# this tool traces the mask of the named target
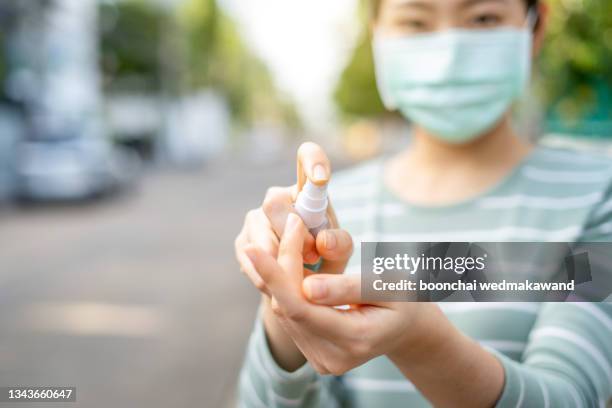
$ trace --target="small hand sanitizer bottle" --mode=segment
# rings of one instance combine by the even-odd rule
[[[319,186],[307,180],[297,197],[294,207],[296,211],[303,221],[306,226],[315,238],[320,231],[326,229],[329,223],[326,212],[328,204],[327,184]]]

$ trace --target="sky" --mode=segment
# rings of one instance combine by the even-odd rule
[[[356,10],[358,0],[220,0],[220,4],[235,18],[245,39],[259,57],[263,59],[272,72],[277,86],[294,99],[308,126],[323,129],[331,125],[334,120],[334,109],[331,97],[336,81],[354,46],[359,29]]]

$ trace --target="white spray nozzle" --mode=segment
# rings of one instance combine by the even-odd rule
[[[328,204],[327,193],[327,184],[320,186],[316,185],[309,180],[307,180],[297,197],[295,204],[296,211],[303,221],[306,226],[309,230],[319,230],[327,224],[327,219],[326,212]]]

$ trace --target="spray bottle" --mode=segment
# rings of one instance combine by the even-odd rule
[[[329,221],[327,217],[328,198],[327,189],[327,183],[319,186],[307,179],[302,189],[298,194],[294,207],[296,211],[303,221],[306,226],[315,238],[319,232],[329,227]],[[318,263],[313,265],[305,264],[304,267],[316,273],[321,266],[321,258]],[[339,305],[333,307],[340,310],[348,310],[352,307],[349,305]]]
[[[306,226],[315,238],[320,231],[328,228],[329,221],[326,215],[328,204],[327,184],[319,185],[313,184],[310,180],[306,180],[305,184],[297,196],[294,208],[303,221]]]

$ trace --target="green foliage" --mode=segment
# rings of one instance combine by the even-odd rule
[[[161,39],[165,16],[162,11],[141,1],[131,1],[114,4],[103,4],[100,9],[100,21],[101,29],[100,42],[101,62],[106,88],[146,88],[154,91],[160,89],[161,68],[159,62],[159,50],[158,45]]]
[[[358,19],[363,22],[363,28],[352,55],[342,73],[339,81],[334,92],[334,100],[342,115],[348,120],[358,117],[373,117],[382,115],[386,112],[379,95],[375,81],[375,68],[372,53],[371,38],[367,23],[370,17],[370,0],[360,0],[357,12]]]
[[[337,105],[345,116],[377,116],[383,114],[385,110],[378,93],[375,82],[375,70],[373,61],[370,36],[365,33],[362,34],[351,59],[342,74],[334,93],[334,99]]]
[[[198,0],[184,3],[178,12],[177,20],[183,37],[186,43],[189,72],[187,87],[198,88],[210,85],[211,79],[211,63],[216,58],[215,54],[222,45],[219,42],[220,19],[226,20],[226,17],[219,12],[218,7],[215,0]],[[224,21],[224,23],[232,23]]]
[[[299,126],[299,119],[294,107],[281,96],[275,87],[267,67],[246,46],[234,22],[219,9],[215,0],[191,0],[183,2],[174,13],[162,10],[148,2],[140,0],[131,0],[101,7],[102,33],[101,37],[102,65],[107,89],[136,89],[142,91],[164,92],[176,95],[198,89],[215,88],[227,98],[233,117],[240,124],[247,125],[259,118],[273,117],[291,126]]]
[[[544,101],[549,107],[549,114],[552,120],[564,123],[566,127],[572,127],[583,121],[612,121],[612,2],[605,0],[549,0],[551,13],[545,47],[539,60],[540,74],[538,78],[538,86]]]
[[[250,124],[259,119],[270,118],[281,121],[292,127],[299,127],[299,119],[294,106],[282,97],[277,90],[268,69],[262,61],[253,54],[246,45],[234,22],[216,6],[215,0],[189,0],[179,11],[179,20],[182,31],[187,39],[189,51],[189,69],[190,73],[189,88],[213,87],[224,93],[229,103],[233,115],[240,124]]]
[[[233,115],[242,122],[249,122],[253,120],[253,112],[257,98],[263,94],[274,95],[274,88],[266,67],[256,58],[252,55],[245,45],[235,25],[226,15],[216,8],[214,1],[193,0],[186,3],[179,13],[181,25],[188,42],[190,60],[189,67],[191,72],[188,86],[197,88],[212,86],[224,93],[229,102]]]

